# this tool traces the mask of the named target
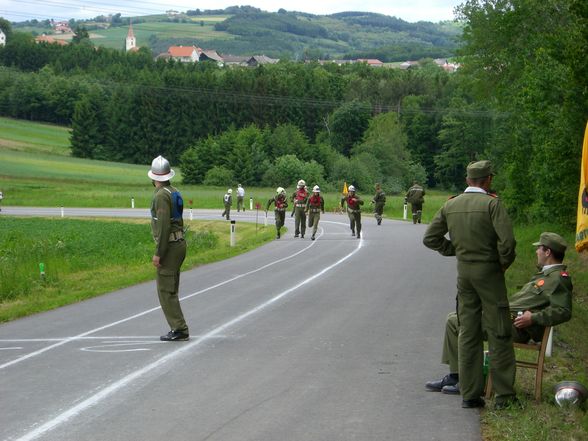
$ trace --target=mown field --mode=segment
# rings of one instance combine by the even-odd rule
[[[143,221],[52,219],[19,219],[0,216],[0,322],[59,306],[153,278],[153,272],[149,262],[152,250],[149,226]],[[547,362],[543,386],[543,400],[539,405],[533,401],[533,378],[527,370],[517,373],[517,389],[524,408],[495,412],[490,406],[482,412],[482,436],[485,441],[535,441],[588,440],[588,416],[583,410],[558,408],[554,403],[552,386],[562,380],[577,380],[588,386],[588,254],[578,255],[573,248],[574,230],[546,223],[542,225],[517,225],[515,229],[517,240],[517,259],[506,275],[511,293],[528,280],[535,270],[535,250],[532,245],[542,231],[557,231],[571,244],[565,260],[574,283],[574,307],[572,321],[556,327],[553,354]],[[135,197],[137,207],[148,207],[153,189],[146,175],[149,165],[130,165],[77,159],[69,157],[67,129],[0,118],[0,188],[5,194],[4,204],[25,206],[130,207],[130,197]],[[223,222],[192,222],[189,240],[191,252],[184,268],[224,258],[271,240],[274,231],[269,228],[255,232],[255,226],[240,225],[241,236],[235,249],[228,246],[228,233]],[[225,188],[179,185],[188,204],[191,199],[193,208],[218,208],[220,213]],[[449,195],[445,192],[429,191],[424,208],[424,221],[428,222]],[[387,218],[401,219],[403,195],[389,196],[385,214]],[[273,193],[273,189],[247,188],[247,195],[264,204]],[[328,211],[336,210],[341,193],[334,191],[325,194]],[[364,216],[370,216],[371,192],[366,192]],[[122,250],[117,239],[121,234],[130,239]],[[45,263],[46,275],[43,280],[39,274],[39,262]]]

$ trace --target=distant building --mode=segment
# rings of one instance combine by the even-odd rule
[[[250,67],[254,67],[265,64],[275,64],[279,62],[279,59],[273,59],[264,55],[256,55],[251,57],[246,61],[246,65]]]
[[[69,25],[69,21],[60,21],[58,22],[53,22],[53,28],[55,32],[60,33],[72,33],[72,31]]]
[[[199,52],[202,52],[202,50],[194,46],[172,46],[168,48],[169,58],[182,62],[199,62]]]
[[[57,44],[63,46],[68,45],[68,42],[62,39],[57,39],[49,35],[43,35],[35,37],[35,42],[38,43]]]
[[[367,64],[372,67],[383,67],[384,65],[385,64],[381,61],[377,59],[358,59],[355,61],[359,63],[363,63]]]
[[[6,43],[6,36],[2,29],[0,29],[0,46],[4,46]]]
[[[132,26],[132,22],[130,22],[128,31],[125,42],[125,49],[127,52],[132,51],[137,51],[138,49],[136,45],[136,38],[135,38]]]

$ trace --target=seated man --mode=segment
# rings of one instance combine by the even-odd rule
[[[533,244],[536,248],[537,266],[542,270],[535,274],[527,284],[510,298],[510,307],[511,315],[514,319],[512,328],[513,342],[526,343],[530,340],[541,341],[545,326],[554,326],[570,320],[572,309],[572,281],[566,270],[566,266],[562,264],[567,246],[564,239],[556,233],[543,232],[540,237],[540,241]],[[427,390],[459,395],[458,356],[458,345],[459,323],[457,314],[454,312],[449,314],[447,318],[442,360],[442,364],[448,364],[450,373],[440,380],[427,382],[425,386]]]

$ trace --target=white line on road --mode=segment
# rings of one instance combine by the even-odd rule
[[[347,260],[362,248],[363,240],[362,238],[354,250],[339,260],[294,286],[284,291],[267,301],[223,324],[197,339],[188,343],[134,372],[106,387],[94,395],[74,406],[19,438],[15,441],[31,441],[54,429],[110,396],[129,385],[134,381],[199,345],[208,339],[213,337],[265,309],[299,288],[311,282]]]

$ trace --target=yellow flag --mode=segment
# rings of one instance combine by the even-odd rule
[[[577,251],[579,252],[588,250],[588,123],[587,123],[583,145],[581,169],[581,176],[579,190],[578,205],[577,218],[576,241],[575,246]]]
[[[346,182],[345,180],[342,192],[343,195],[347,196],[348,194],[348,188]]]

